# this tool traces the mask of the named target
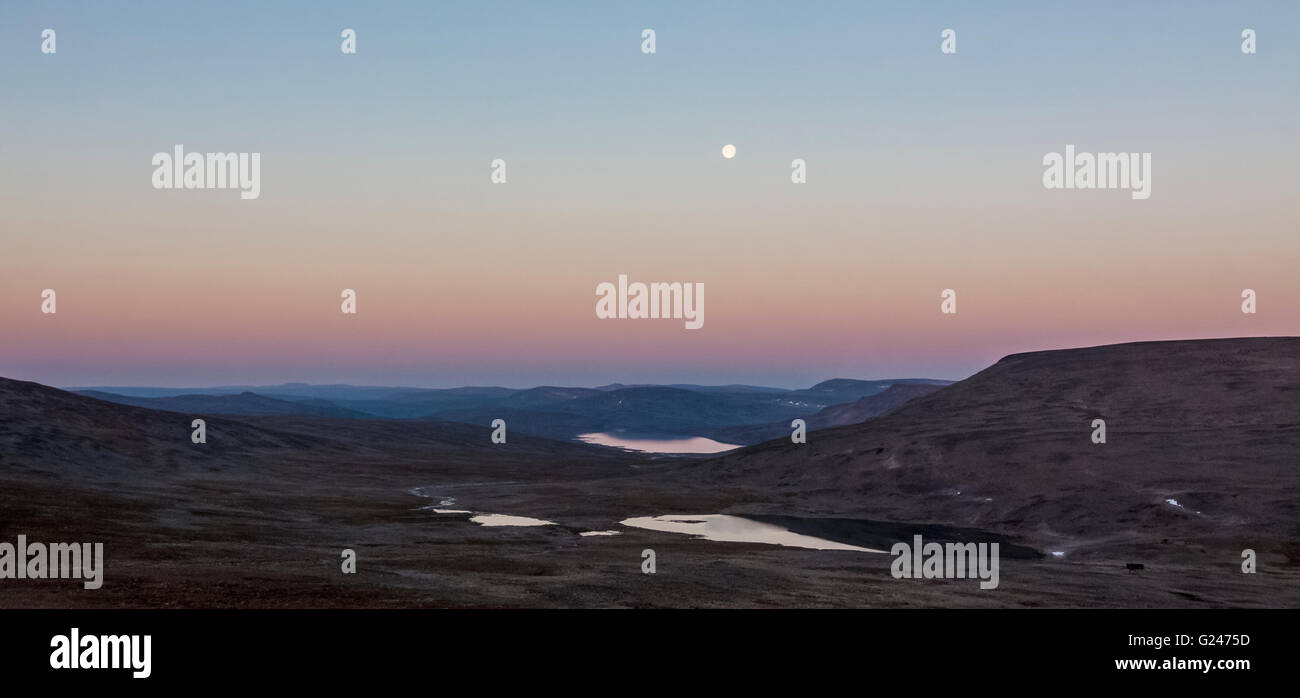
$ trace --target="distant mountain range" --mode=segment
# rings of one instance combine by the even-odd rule
[[[167,411],[203,414],[250,415],[275,415],[294,414],[341,418],[373,418],[366,413],[342,408],[327,400],[316,398],[286,400],[269,397],[251,392],[213,395],[190,394],[167,397],[135,397],[90,390],[80,390],[77,394],[110,402]]]
[[[472,387],[449,389],[421,389],[339,385],[316,386],[303,384],[201,388],[104,387],[71,389],[78,394],[109,402],[196,415],[296,415],[354,419],[432,419],[484,426],[499,418],[506,420],[510,431],[567,440],[589,432],[629,432],[689,436],[726,435],[727,443],[749,444],[787,432],[790,419],[807,417],[811,429],[863,420],[950,381],[914,378],[890,380],[833,379],[799,390],[740,385],[708,386],[678,384],[667,386],[614,384],[595,388],[544,386],[527,389]],[[858,401],[880,395],[882,399],[857,405]]]
[[[248,470],[254,462],[267,479],[276,477],[291,463],[307,472],[327,462],[348,473],[371,468],[368,463],[423,464],[435,459],[444,465],[463,462],[467,468],[490,462],[564,458],[576,463],[617,461],[618,452],[512,433],[508,444],[494,445],[488,440],[489,427],[431,420],[390,420],[341,418],[337,408],[321,408],[316,402],[292,403],[249,393],[213,396],[197,395],[126,399],[145,404],[135,405],[101,400],[99,396],[74,393],[24,381],[0,378],[0,469],[34,469],[87,480],[146,481],[179,467],[190,474]],[[190,440],[191,419],[204,417],[209,441],[197,449]],[[273,410],[256,415],[192,411],[188,407]],[[288,405],[306,411],[294,413],[284,412]]]

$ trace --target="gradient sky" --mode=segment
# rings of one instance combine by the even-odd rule
[[[1300,47],[1300,2],[1061,3],[444,2],[0,3],[0,375],[58,385],[203,385],[297,381],[432,386],[701,382],[803,386],[830,377],[964,377],[1012,352],[1138,340],[1300,334]],[[1153,152],[1153,196],[1137,202],[1121,191],[1048,191],[1041,186],[1042,156],[1072,143],[1082,151]],[[262,198],[243,202],[234,191],[154,191],[150,157],[177,144],[198,152],[262,152]],[[594,288],[622,273],[635,280],[705,282],[705,327],[687,332],[680,321],[597,320]],[[357,316],[339,313],[342,288],[359,292]],[[491,159],[508,161],[509,184],[489,183]],[[940,31],[958,31],[958,55],[940,55]],[[1259,292],[1258,315],[1239,312],[1243,287]],[[938,312],[943,288],[958,290],[958,314]],[[58,315],[39,313],[44,288],[58,290]],[[358,54],[339,52],[343,27],[358,31]],[[808,161],[808,184],[789,183],[793,158]],[[1239,51],[1244,27],[1258,31],[1258,55]],[[658,54],[640,53],[640,31],[656,29]],[[57,30],[58,54],[38,50],[45,27]],[[738,146],[735,160],[719,156],[726,142]]]

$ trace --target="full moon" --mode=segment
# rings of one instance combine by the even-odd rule
[[[722,152],[723,158],[729,159],[733,158],[736,154],[736,150],[735,146],[731,144],[723,145]]]

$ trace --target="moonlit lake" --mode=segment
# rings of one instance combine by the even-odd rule
[[[838,550],[874,553],[885,553],[885,551],[846,544],[793,532],[781,526],[730,515],[714,514],[699,515],[669,515],[649,517],[633,517],[619,522],[625,526],[650,530],[693,535],[700,538],[716,541],[758,543],[818,550]]]
[[[660,437],[599,432],[578,435],[578,439],[586,443],[619,448],[640,452],[672,454],[712,454],[740,448],[740,445],[723,443],[704,437]]]

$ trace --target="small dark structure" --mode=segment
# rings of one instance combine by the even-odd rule
[[[1144,564],[1138,563],[1126,563],[1126,569],[1131,573],[1144,569]]]

